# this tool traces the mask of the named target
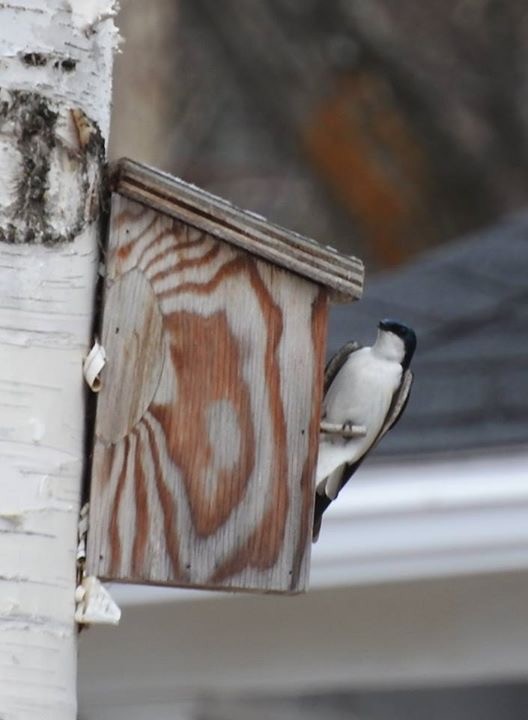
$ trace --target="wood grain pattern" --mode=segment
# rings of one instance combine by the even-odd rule
[[[128,159],[122,159],[111,165],[112,188],[122,195],[142,203],[212,234],[257,256],[328,288],[332,300],[336,302],[348,302],[361,298],[364,273],[363,263],[359,259],[342,255],[332,248],[323,246],[313,240],[272,224],[256,214],[241,210],[226,201],[167,174]]]
[[[301,591],[307,584],[314,488],[313,481],[317,449],[328,297],[328,290],[250,254],[192,226],[115,194],[112,203],[102,341],[108,356],[97,413],[90,510],[87,571],[102,578],[122,581],[226,589],[284,592]]]

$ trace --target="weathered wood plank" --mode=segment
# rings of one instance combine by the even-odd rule
[[[238,209],[226,201],[169,175],[127,159],[123,159],[114,164],[111,172],[113,189],[122,195],[155,208],[162,212],[212,234],[257,256],[296,273],[329,289],[331,300],[349,302],[360,297],[362,293],[364,270],[361,260],[343,255],[334,250],[293,232],[269,223],[258,215]]]
[[[289,592],[301,591],[307,583],[314,490],[313,479],[317,450],[328,298],[326,289],[257,258],[202,231],[118,195],[113,194],[102,339],[108,357],[97,412],[90,509],[87,571],[105,579],[209,588]]]

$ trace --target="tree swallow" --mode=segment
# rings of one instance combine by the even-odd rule
[[[414,374],[408,369],[416,347],[416,335],[412,329],[394,320],[385,319],[379,322],[377,338],[372,347],[363,347],[354,342],[349,342],[332,357],[325,370],[323,408],[318,460],[316,472],[316,490],[313,535],[313,542],[317,540],[324,511],[356,471],[368,453],[397,422],[406,406]]]

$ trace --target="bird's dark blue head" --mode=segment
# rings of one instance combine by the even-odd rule
[[[401,338],[404,344],[405,350],[404,358],[401,364],[404,369],[407,369],[409,366],[416,348],[417,340],[414,330],[404,324],[392,319],[382,319],[378,325],[379,329],[392,333]]]

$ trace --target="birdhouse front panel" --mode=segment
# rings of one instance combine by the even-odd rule
[[[244,250],[201,228],[114,193],[107,253],[102,342],[107,356],[97,410],[92,474],[87,572],[110,580],[207,588],[294,592],[304,589],[307,579],[313,511],[313,479],[317,452],[326,332],[328,290],[323,286]]]

